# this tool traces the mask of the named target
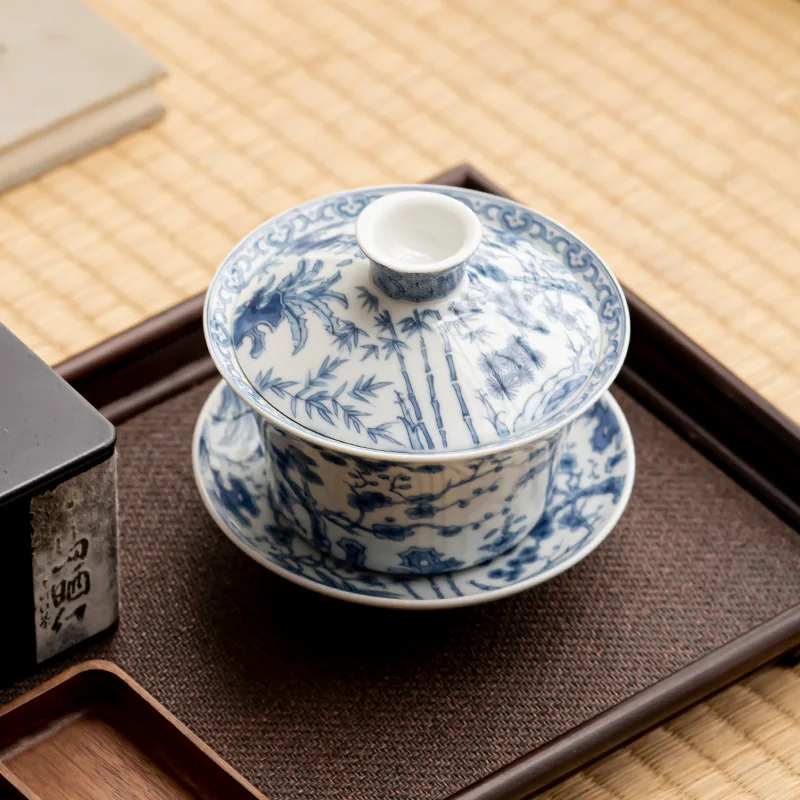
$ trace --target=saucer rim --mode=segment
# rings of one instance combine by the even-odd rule
[[[552,579],[571,568],[591,554],[607,537],[616,526],[628,505],[635,480],[635,454],[633,438],[625,413],[609,390],[605,390],[596,401],[606,400],[615,415],[623,437],[627,464],[624,483],[619,500],[601,531],[563,562],[552,568],[508,586],[460,597],[418,599],[410,598],[390,598],[370,596],[323,585],[284,569],[231,532],[211,501],[199,473],[198,463],[199,443],[202,427],[207,415],[211,413],[211,403],[218,391],[226,388],[233,391],[224,379],[220,379],[210,392],[197,416],[192,437],[191,454],[193,476],[200,496],[206,509],[219,529],[240,550],[263,567],[283,578],[314,592],[343,601],[367,606],[411,610],[429,610],[472,606],[495,601],[517,594]],[[465,574],[474,569],[487,567],[486,563],[457,571]],[[250,413],[257,413],[250,407]],[[583,412],[587,413],[593,406]]]

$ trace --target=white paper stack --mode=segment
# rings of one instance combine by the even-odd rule
[[[154,82],[165,73],[164,67],[150,54],[78,0],[0,0],[0,192],[158,119],[164,110],[157,97]]]

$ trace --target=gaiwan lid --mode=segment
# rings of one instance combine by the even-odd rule
[[[627,349],[629,322],[621,287],[603,263],[575,235],[512,201],[464,189],[392,186],[350,191],[308,202],[267,221],[244,239],[223,262],[208,291],[205,330],[212,355],[227,382],[264,417],[276,424],[321,444],[349,451],[388,451],[424,454],[506,447],[562,426],[592,403],[614,378]]]

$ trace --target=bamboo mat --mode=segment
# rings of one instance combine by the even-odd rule
[[[92,0],[92,5],[162,58],[171,74],[159,89],[168,110],[163,122],[0,196],[0,319],[52,364],[205,288],[220,259],[244,233],[266,217],[306,198],[352,186],[420,180],[467,160],[523,201],[567,224],[594,246],[628,285],[787,413],[800,421],[800,95],[800,4],[792,0],[580,0],[566,5],[555,0],[336,0]],[[770,667],[703,704],[547,793],[547,798],[800,797],[800,680],[794,671]]]
[[[726,800],[792,800],[800,796],[800,671],[786,668],[772,667],[756,673],[651,732],[555,787],[538,795],[539,800]]]
[[[169,113],[157,126],[0,196],[0,318],[50,362],[58,361],[202,289],[230,246],[263,218],[303,199],[350,186],[423,179],[462,160],[471,162],[519,198],[572,227],[596,248],[626,283],[786,412],[800,419],[800,150],[800,4],[793,0],[575,0],[369,0],[91,0],[98,10],[150,48],[171,70],[161,92]]]

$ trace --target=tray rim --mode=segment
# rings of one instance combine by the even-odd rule
[[[237,792],[242,791],[243,795],[258,800],[268,800],[265,796],[249,783],[210,747],[150,694],[128,674],[114,663],[103,659],[93,659],[76,664],[26,692],[0,708],[0,725],[9,717],[22,713],[23,708],[32,704],[41,704],[47,694],[55,694],[66,684],[89,677],[93,674],[104,679],[113,681],[126,692],[131,693],[160,717],[178,734],[198,757],[222,773],[237,785]],[[23,792],[27,788],[25,784],[17,779]]]
[[[791,492],[791,478],[800,462],[800,428],[739,378],[624,286],[631,314],[633,335],[627,361],[616,382],[796,530],[800,531],[800,499]],[[752,671],[800,645],[800,602],[643,690],[453,794],[446,800],[520,800],[566,777]],[[193,297],[57,365],[55,370],[117,424],[217,374],[200,331],[205,293]],[[431,179],[429,183],[462,186],[508,196],[502,189],[468,164],[459,165]]]

